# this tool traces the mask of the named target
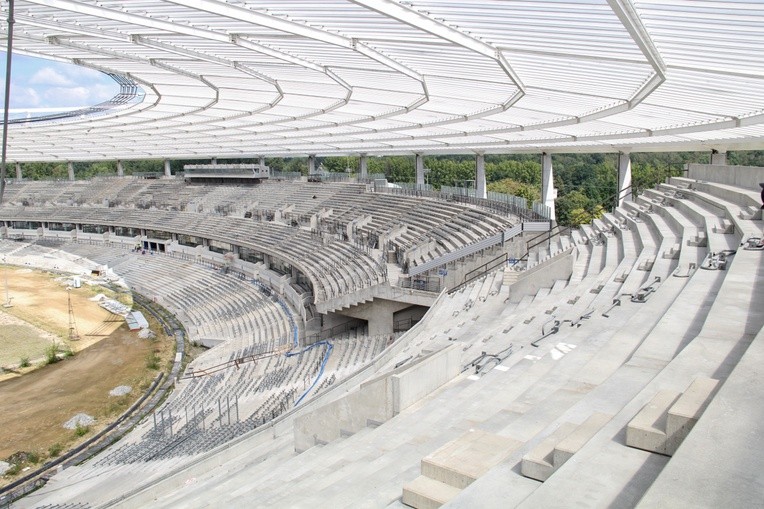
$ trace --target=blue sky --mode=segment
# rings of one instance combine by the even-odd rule
[[[94,105],[111,98],[119,92],[119,85],[106,75],[96,70],[50,60],[14,54],[11,75],[12,80],[11,87],[10,109],[14,116],[19,116],[20,113],[12,110],[38,110],[35,114],[45,114],[45,110],[59,108],[75,108]],[[6,52],[0,53],[0,90],[4,89]],[[2,111],[2,102],[0,98],[0,111]]]

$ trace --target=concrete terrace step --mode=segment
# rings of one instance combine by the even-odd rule
[[[423,475],[421,475],[414,480],[404,485],[401,502],[405,505],[419,509],[437,509],[457,496],[462,490],[457,488]]]
[[[761,367],[764,362],[764,328],[762,328],[731,373],[710,402],[693,429],[636,506],[641,509],[668,507],[704,507],[745,508],[759,506],[764,495],[764,484],[760,473],[764,470],[764,458],[761,453],[764,442],[764,429],[761,418],[761,392],[755,389],[761,382]],[[696,477],[704,482],[695,482]]]
[[[526,476],[543,482],[566,462],[594,436],[599,430],[612,416],[601,413],[594,413],[580,425],[565,422],[551,435],[529,453],[522,458],[522,474]]]
[[[633,447],[671,456],[675,453],[709,403],[719,384],[718,380],[703,378],[696,378],[683,394],[672,391],[660,391],[637,415],[627,426],[626,437],[626,444]]]
[[[471,430],[458,438],[446,444],[421,460],[422,475],[403,487],[403,502],[417,508],[436,508],[455,497],[462,490],[488,471],[521,445],[521,443],[513,439],[478,430]]]

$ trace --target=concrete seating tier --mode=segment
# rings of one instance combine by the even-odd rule
[[[123,274],[127,282],[159,301],[179,317],[188,331],[203,324],[192,320],[197,317],[208,322],[214,322],[219,332],[229,332],[233,335],[192,361],[170,397],[153,416],[143,421],[126,437],[84,468],[93,475],[110,474],[115,466],[132,465],[123,475],[141,478],[151,474],[158,463],[203,453],[267,423],[292,408],[303,393],[306,401],[369,362],[391,342],[391,337],[358,337],[335,341],[332,355],[326,344],[289,357],[276,352],[285,342],[289,328],[284,309],[260,293],[259,287],[200,265],[186,262],[162,255],[144,255],[131,251],[100,245],[68,243],[55,248],[5,240],[0,243],[0,252],[30,259],[43,254],[47,259],[72,257],[85,263],[84,255],[90,257],[87,268],[109,266]],[[254,329],[250,337],[243,336],[241,330],[250,318]],[[282,323],[276,328],[272,328],[267,316]],[[321,373],[321,384],[313,382]],[[218,369],[227,360],[229,366]],[[254,363],[256,356],[263,360]]]
[[[186,234],[208,238],[265,251],[289,262],[303,271],[313,281],[316,302],[320,302],[337,296],[379,284],[386,280],[383,266],[368,255],[343,242],[325,243],[305,231],[271,223],[256,223],[252,220],[174,212],[72,207],[34,208],[29,207],[19,208],[3,207],[0,211],[0,219],[9,220],[50,221],[132,227]],[[29,237],[37,235],[33,231]]]
[[[703,259],[708,251],[739,241],[722,226],[730,209],[727,204],[705,205],[664,186],[571,235],[572,273],[567,281],[549,283],[513,302],[501,276],[487,277],[439,299],[423,319],[356,376],[336,383],[306,406],[283,414],[266,430],[254,430],[226,448],[208,452],[190,465],[173,464],[167,473],[148,480],[119,477],[139,484],[126,500],[112,485],[110,475],[89,470],[88,492],[64,471],[50,488],[42,488],[29,503],[69,502],[66,493],[105,504],[175,506],[202,501],[207,504],[244,505],[254,500],[263,505],[283,507],[402,507],[403,502],[419,507],[608,507],[714,506],[755,507],[761,499],[761,393],[756,381],[764,319],[764,264],[761,252],[741,249],[729,256],[726,271],[680,270]],[[295,454],[295,421],[309,412],[358,397],[363,388],[447,349],[457,355],[463,369],[455,377],[390,418]],[[658,453],[628,446],[629,441],[656,446]],[[634,432],[647,433],[655,444],[637,437]],[[745,219],[752,233],[758,219]],[[675,256],[661,256],[676,243]],[[694,242],[702,231],[708,243]],[[685,437],[679,447],[671,436]]]
[[[505,230],[517,221],[477,208],[434,200],[380,193],[367,193],[365,185],[294,182],[284,183],[266,181],[256,186],[220,185],[188,185],[179,179],[148,180],[131,178],[101,178],[90,181],[32,182],[13,182],[9,188],[9,204],[29,206],[70,206],[151,209],[200,213],[241,218],[248,212],[257,218],[271,217],[284,224],[315,228],[320,231],[339,234],[344,238],[348,227],[365,218],[361,226],[355,229],[356,238],[346,240],[362,242],[372,247],[396,249],[402,265],[412,267]],[[391,228],[403,228],[396,235],[389,235]],[[378,238],[386,238],[389,245],[378,245]],[[330,284],[326,289],[330,299],[332,292]]]

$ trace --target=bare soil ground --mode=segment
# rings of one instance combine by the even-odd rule
[[[159,333],[156,340],[139,339],[136,332],[129,331],[122,317],[116,317],[88,299],[100,290],[84,288],[70,291],[81,339],[77,341],[58,340],[70,344],[76,355],[53,364],[37,369],[15,369],[0,382],[0,461],[19,451],[36,453],[42,463],[56,454],[55,449],[66,450],[105,426],[130,406],[149,385],[159,371],[149,368],[148,364],[158,364],[162,370],[174,355],[174,340],[165,336],[156,322],[148,316],[152,331]],[[11,312],[14,329],[5,329],[0,338],[0,350],[15,363],[19,356],[26,355],[33,359],[35,351],[56,337],[68,337],[68,313],[67,290],[49,274],[22,269],[9,273],[10,291],[14,307],[4,311]],[[77,413],[85,413],[96,418],[96,423],[87,430],[72,431],[63,428],[63,424]],[[120,385],[129,385],[134,389],[129,395],[116,397],[109,396],[109,391]],[[13,330],[23,331],[31,341],[8,340],[6,336],[13,336]],[[0,485],[13,479],[6,475]],[[6,347],[13,352],[6,355]]]
[[[66,341],[69,336],[69,296],[71,298],[76,328],[81,339],[69,345],[74,352],[82,350],[108,336],[119,327],[123,320],[100,307],[96,302],[89,300],[98,293],[110,291],[102,288],[86,286],[68,291],[62,281],[70,279],[48,273],[26,269],[9,269],[4,267],[2,281],[3,287],[7,276],[9,294],[13,307],[0,310],[33,326]],[[0,350],[5,350],[6,344],[0,343]],[[1,300],[5,301],[4,293]]]

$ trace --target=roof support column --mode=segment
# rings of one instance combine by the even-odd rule
[[[172,176],[170,162],[169,160],[164,160],[164,176],[166,177],[170,177]]]
[[[547,153],[542,153],[542,187],[541,191],[542,197],[542,203],[549,208],[550,212],[549,220],[556,220],[555,209],[555,200],[557,196],[557,191],[554,187],[553,176],[553,167],[551,154]]]
[[[712,148],[711,155],[711,165],[727,165],[726,156],[726,151],[720,151]]]
[[[485,168],[485,161],[484,154],[478,153],[476,156],[476,198],[486,199],[487,197],[486,181]]]
[[[316,170],[315,166],[315,162],[316,156],[314,155],[309,155],[308,158],[308,174],[310,175],[315,174]]]
[[[259,162],[260,172],[264,172],[266,167],[265,161],[265,157],[264,156],[260,156],[259,158]]]
[[[21,181],[23,177],[22,172],[21,164],[18,162],[16,162],[15,165],[16,179],[17,181]]]
[[[217,159],[216,157],[212,157],[211,160],[211,164],[213,165],[217,165]]]
[[[365,154],[361,154],[359,160],[359,179],[368,179],[368,168],[367,170],[368,156]]]
[[[118,159],[117,164],[117,176],[119,177],[123,177],[124,175],[124,166],[122,161]]]
[[[619,153],[618,166],[618,194],[616,202],[616,206],[622,206],[625,201],[633,202],[632,181],[632,177],[631,162],[629,153],[624,153]]]
[[[68,178],[69,181],[74,181],[74,169],[73,164],[70,160],[67,164]]]
[[[424,166],[423,158],[422,154],[416,154],[415,157],[415,179],[416,188],[420,189],[424,188],[425,181]]]

